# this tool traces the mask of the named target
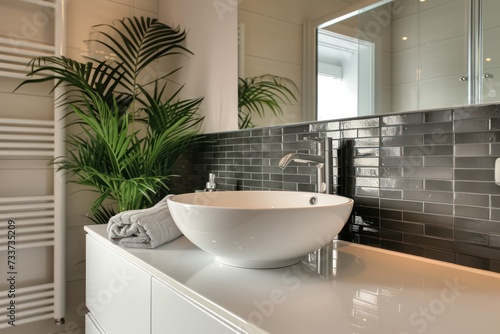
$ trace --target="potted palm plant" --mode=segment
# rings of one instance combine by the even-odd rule
[[[255,114],[262,118],[266,111],[271,111],[275,116],[279,116],[283,115],[283,110],[282,105],[291,103],[297,101],[297,87],[293,81],[287,78],[275,75],[267,74],[259,76],[246,78],[239,78],[238,85],[238,121],[240,129],[249,128],[253,128],[255,125],[252,120]]]
[[[29,79],[22,82],[20,86],[54,80],[56,86],[64,86],[65,92],[57,101],[68,110],[68,125],[73,133],[67,136],[67,154],[52,161],[59,169],[68,173],[71,181],[91,188],[98,194],[89,211],[89,216],[95,223],[107,223],[110,217],[118,211],[122,211],[150,207],[168,193],[167,181],[172,177],[172,167],[180,154],[200,140],[199,126],[203,119],[197,112],[202,98],[180,99],[181,88],[169,89],[172,84],[167,87],[168,77],[178,69],[150,80],[151,67],[167,57],[176,54],[191,54],[183,44],[186,36],[185,31],[165,25],[154,18],[133,17],[118,20],[111,25],[96,25],[98,38],[91,40],[109,51],[108,60],[89,56],[85,64],[63,56],[34,58],[29,65]]]

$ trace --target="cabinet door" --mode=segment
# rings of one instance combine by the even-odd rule
[[[238,334],[245,333],[230,327],[219,319],[201,309],[166,285],[153,278],[152,283],[152,334],[166,334],[170,333],[183,334],[203,333],[206,334]]]
[[[93,318],[91,314],[86,314],[85,319],[85,334],[107,334],[102,330],[100,329]]]
[[[97,322],[107,334],[150,334],[150,302],[151,280],[150,275],[138,268],[132,263],[93,238],[87,234],[86,263],[86,305]]]

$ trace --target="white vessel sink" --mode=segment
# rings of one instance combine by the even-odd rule
[[[331,242],[340,231],[350,215],[353,205],[353,200],[342,196],[305,192],[273,191],[223,191],[219,192],[199,192],[172,196],[167,200],[171,215],[182,233],[194,244],[203,250],[215,256],[217,261],[229,265],[248,268],[273,268],[286,266],[296,263],[307,254]]]

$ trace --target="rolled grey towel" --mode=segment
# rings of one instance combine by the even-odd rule
[[[173,220],[170,214],[167,203],[167,198],[173,195],[168,195],[154,206],[146,209],[123,211],[110,218],[107,228],[108,235],[110,241],[121,246],[133,248],[155,248],[182,235],[182,234]]]

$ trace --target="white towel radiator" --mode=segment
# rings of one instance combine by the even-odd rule
[[[64,154],[64,133],[62,121],[63,111],[56,107],[54,102],[54,115],[52,120],[44,120],[33,118],[26,118],[12,111],[9,118],[0,118],[0,164],[4,164],[0,169],[23,169],[25,166],[12,166],[12,161],[35,160],[46,160],[45,167],[53,172],[53,186],[48,186],[51,193],[12,197],[4,192],[0,193],[0,262],[2,281],[7,280],[7,289],[0,292],[0,329],[11,327],[13,318],[16,326],[35,321],[54,318],[57,323],[63,323],[65,314],[65,268],[64,264],[65,244],[65,184],[63,175],[48,163],[53,159]],[[46,24],[53,28],[54,32],[53,44],[42,43],[29,38],[23,38],[17,34],[0,34],[0,80],[26,79],[26,64],[34,57],[42,56],[63,55],[65,46],[65,0],[5,0],[0,5],[0,10],[5,12],[9,10],[16,12],[27,10],[29,14],[22,19],[33,20],[32,25],[40,27],[40,19],[53,20]],[[20,253],[27,249],[37,249],[37,247],[46,247],[53,248],[53,260],[48,261],[53,267],[52,282],[31,284],[22,280],[27,276],[19,266],[21,262],[31,261],[36,262],[37,258],[22,259]],[[61,92],[56,90],[54,97],[58,96]],[[21,186],[23,180],[18,180]],[[34,104],[33,108],[40,108]]]

